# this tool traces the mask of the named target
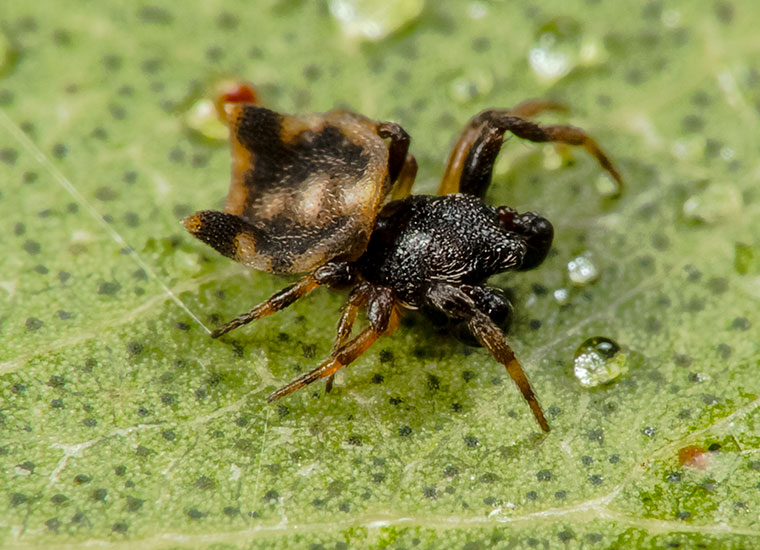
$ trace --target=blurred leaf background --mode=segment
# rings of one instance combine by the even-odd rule
[[[760,250],[758,219],[760,64],[756,2],[723,0],[615,2],[579,0],[545,2],[297,0],[148,2],[43,1],[0,4],[0,547],[115,548],[509,548],[752,548],[760,536],[759,346]],[[416,192],[434,192],[450,145],[469,117],[487,106],[511,106],[528,97],[546,97],[571,105],[570,114],[542,118],[578,124],[596,137],[616,161],[629,186],[617,202],[605,196],[607,181],[593,160],[580,152],[510,140],[498,162],[489,201],[539,211],[554,222],[557,235],[551,257],[536,271],[492,279],[515,296],[516,319],[509,336],[538,393],[554,431],[544,438],[507,374],[485,352],[465,346],[412,313],[394,336],[381,342],[342,375],[330,396],[317,384],[271,406],[263,396],[327,355],[344,295],[324,291],[223,341],[209,340],[207,330],[256,304],[287,283],[224,260],[183,232],[177,220],[194,210],[219,207],[227,191],[229,156],[203,101],[227,77],[254,81],[266,105],[288,113],[345,107],[405,126],[421,166]],[[574,351],[589,337],[610,337],[623,348],[624,373],[609,383],[585,389],[573,372]],[[567,263],[582,255],[599,271],[595,281],[574,285]]]

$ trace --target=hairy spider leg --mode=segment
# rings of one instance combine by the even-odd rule
[[[409,153],[406,157],[405,161],[399,174],[398,178],[392,188],[390,200],[399,200],[407,197],[411,195],[411,190],[415,180],[418,169],[418,166],[415,157]]]
[[[359,310],[366,304],[368,297],[368,291],[369,283],[364,282],[352,290],[347,303],[343,310],[337,326],[336,338],[332,347],[331,356],[335,355],[346,343],[350,337],[355,320]],[[332,389],[335,375],[334,373],[327,378],[325,391],[329,393]]]
[[[266,401],[271,402],[277,400],[322,378],[330,376],[362,355],[379,337],[393,334],[400,324],[400,316],[397,305],[394,301],[384,307],[389,307],[387,323],[383,329],[373,326],[368,327],[347,343],[331,354],[330,358],[314,369],[297,378],[268,396]]]
[[[439,195],[461,192],[482,198],[491,182],[493,166],[502,146],[505,132],[509,131],[518,137],[535,142],[555,142],[584,147],[610,175],[617,185],[616,195],[621,194],[623,187],[623,180],[614,165],[597,143],[583,129],[568,125],[540,125],[514,114],[515,110],[492,109],[484,111],[473,117],[463,131],[451,152],[448,164],[438,191]],[[524,103],[516,108],[516,112],[531,116],[543,110],[539,104]]]
[[[444,174],[437,195],[453,194],[460,192],[460,181],[462,172],[468,153],[482,132],[483,121],[479,115],[472,117],[460,134],[452,148]],[[493,110],[509,115],[527,119],[547,111],[565,111],[569,109],[563,104],[549,100],[531,99],[522,102],[511,109]]]
[[[491,319],[480,311],[476,311],[468,322],[469,328],[482,345],[492,354],[494,358],[505,366],[508,373],[520,390],[524,398],[527,402],[542,430],[546,432],[550,432],[550,427],[545,417],[531,385],[522,367],[511,348],[505,340],[504,334]]]
[[[508,373],[520,390],[523,396],[528,403],[535,417],[543,431],[549,432],[550,428],[530,383],[522,367],[511,348],[506,342],[504,334],[485,312],[481,311],[472,298],[461,288],[449,283],[437,283],[430,286],[426,293],[426,301],[431,305],[452,318],[465,320],[472,333],[485,348],[492,354],[494,358],[505,366]]]
[[[237,328],[274,313],[287,307],[319,286],[320,284],[316,279],[314,274],[310,274],[299,281],[279,291],[266,300],[255,307],[250,311],[242,314],[224,325],[214,330],[211,334],[211,338],[217,338]]]
[[[411,188],[417,173],[417,163],[415,157],[408,152],[410,141],[409,135],[400,125],[389,122],[379,122],[377,128],[378,135],[383,138],[391,138],[388,154],[388,173],[392,188],[391,200],[401,199],[411,194]]]
[[[333,261],[325,264],[297,282],[274,294],[267,300],[258,305],[250,311],[240,315],[223,326],[218,328],[211,333],[211,338],[217,338],[239,327],[274,313],[287,307],[319,286],[324,285],[335,287],[347,286],[354,283],[354,274],[351,267],[347,262]]]

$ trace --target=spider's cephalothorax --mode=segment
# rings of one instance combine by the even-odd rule
[[[491,180],[492,167],[507,131],[534,142],[558,142],[585,147],[623,188],[619,174],[595,141],[579,128],[565,125],[540,125],[527,120],[535,114],[562,107],[551,102],[529,101],[509,110],[489,109],[472,118],[454,145],[437,196],[409,195],[418,168],[413,156],[408,153],[409,136],[395,123],[376,122],[347,110],[300,116],[279,114],[249,102],[256,94],[237,91],[218,100],[219,112],[230,128],[232,155],[232,182],[224,211],[199,211],[183,221],[187,230],[224,255],[249,266],[279,274],[304,273],[308,275],[212,333],[216,338],[242,325],[278,311],[321,285],[350,289],[349,298],[338,323],[337,336],[329,360],[269,395],[270,402],[326,376],[328,392],[335,372],[356,359],[380,337],[396,331],[403,308],[435,312],[464,327],[504,365],[526,399],[543,431],[550,429],[524,371],[498,327],[509,317],[512,307],[502,292],[484,284],[491,275],[509,270],[527,270],[539,265],[549,252],[554,230],[547,220],[531,212],[521,214],[508,207],[490,207],[481,200]],[[351,339],[351,331],[359,309],[366,308],[369,326]]]

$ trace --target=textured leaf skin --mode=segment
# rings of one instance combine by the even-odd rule
[[[760,536],[759,336],[760,258],[758,179],[760,68],[755,25],[760,7],[747,1],[485,3],[435,2],[380,43],[361,43],[347,37],[322,3],[291,1],[154,3],[46,1],[0,3],[0,546],[6,548],[142,547],[147,548],[667,548],[752,548]],[[265,104],[286,113],[348,107],[377,120],[395,120],[409,131],[420,167],[416,191],[433,192],[455,135],[471,115],[488,106],[509,106],[529,97],[547,97],[571,105],[571,114],[541,119],[567,121],[589,130],[617,162],[629,187],[617,203],[604,199],[595,188],[601,171],[585,154],[509,141],[497,166],[490,202],[537,210],[554,222],[557,237],[550,258],[537,271],[494,278],[493,284],[513,290],[516,314],[510,337],[548,414],[553,432],[544,438],[505,372],[481,350],[469,349],[415,316],[344,373],[331,396],[314,386],[272,406],[264,395],[327,355],[343,295],[322,290],[288,310],[215,342],[206,332],[284,286],[286,281],[237,266],[186,236],[178,220],[196,209],[219,208],[229,185],[229,151],[188,131],[183,122],[194,102],[227,75],[256,82]],[[627,373],[611,384],[588,391],[572,377],[575,348],[591,336],[613,337],[629,354]],[[553,53],[568,54],[572,70],[552,82],[536,74],[529,57],[547,31],[561,37]],[[590,253],[601,273],[595,284],[571,287],[565,264],[582,253]],[[693,444],[707,451],[706,469],[680,464],[679,451]],[[557,304],[553,291],[569,288],[567,304]]]

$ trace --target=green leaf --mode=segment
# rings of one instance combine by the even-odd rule
[[[422,11],[363,1],[357,17],[382,17],[384,39],[364,42],[335,15],[352,2],[107,2],[3,2],[0,12],[0,543],[3,548],[79,547],[208,548],[660,548],[669,547],[750,548],[760,536],[756,515],[760,506],[759,249],[760,44],[756,38],[757,4],[737,1],[621,2],[428,2]],[[341,375],[331,395],[318,383],[271,406],[266,394],[327,356],[344,295],[320,290],[282,313],[214,341],[207,332],[288,284],[266,273],[248,272],[185,234],[178,220],[195,210],[219,207],[228,187],[228,148],[189,130],[199,100],[226,76],[254,81],[267,105],[287,113],[348,107],[376,119],[397,121],[409,131],[421,167],[416,192],[434,192],[450,145],[469,117],[487,106],[511,106],[529,97],[547,97],[571,105],[571,114],[541,118],[577,124],[595,136],[623,172],[628,188],[617,202],[604,197],[601,169],[584,153],[510,140],[497,164],[490,202],[539,211],[555,223],[556,242],[548,260],[534,272],[496,276],[491,283],[513,291],[517,316],[508,337],[538,393],[553,430],[545,437],[501,366],[481,350],[467,347],[411,312],[396,335],[381,341]],[[625,354],[625,371],[614,381],[588,390],[573,375],[573,353],[590,336],[617,341]],[[596,282],[572,285],[566,264],[582,254],[600,271]]]

